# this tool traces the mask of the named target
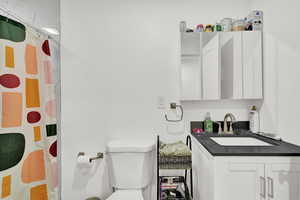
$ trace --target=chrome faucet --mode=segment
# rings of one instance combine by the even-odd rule
[[[231,113],[227,113],[224,118],[224,133],[234,134],[233,133],[233,124],[236,120],[235,116]],[[231,121],[229,125],[229,130],[228,128],[227,121],[229,117]]]

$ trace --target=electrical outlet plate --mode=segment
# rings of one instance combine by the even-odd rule
[[[157,99],[157,108],[160,109],[165,109],[165,98],[162,96],[158,96]]]

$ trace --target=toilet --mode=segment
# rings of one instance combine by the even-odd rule
[[[153,176],[154,168],[155,145],[153,141],[141,140],[116,140],[108,143],[106,148],[107,156],[111,174],[111,179],[113,187],[116,191],[106,200],[143,200],[142,190],[151,184]]]

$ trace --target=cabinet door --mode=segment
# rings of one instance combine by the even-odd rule
[[[243,74],[242,51],[242,32],[221,32],[220,35],[221,60],[221,99],[243,99]]]
[[[209,33],[202,33],[202,75],[203,95],[203,99],[208,100],[213,100],[220,99],[220,89],[221,91],[220,84],[220,57],[219,38],[219,34],[217,33],[211,33],[207,32]]]
[[[181,59],[181,100],[200,100],[202,97],[202,92],[201,94],[202,89],[201,72],[201,68],[200,55],[199,57],[195,56],[182,56]]]
[[[214,173],[213,160],[209,157],[208,152],[204,153],[205,151],[200,148],[205,148],[200,145],[198,141],[195,141],[195,139],[192,139],[193,143],[192,155],[193,177],[193,191],[194,195],[193,199],[196,200],[214,200],[213,196],[214,192],[214,187],[213,183],[214,177]]]
[[[201,45],[200,44],[200,33],[196,32],[184,32],[186,33],[181,33],[181,55],[184,56],[200,56]]]
[[[265,169],[264,164],[248,163],[229,163],[229,165],[224,165],[225,169],[227,169],[222,172],[217,174],[218,178],[216,182],[218,186],[216,193],[217,197],[216,200],[265,200],[266,193],[265,174]]]
[[[200,33],[181,33],[181,66],[180,70],[181,88],[181,100],[200,100],[202,97],[202,90],[201,63],[200,46],[201,48],[200,41]]]
[[[267,200],[299,200],[300,198],[300,163],[287,163],[283,164],[270,164],[266,166],[267,191]]]
[[[249,31],[251,32],[244,31],[243,33],[242,31],[242,36],[243,44],[242,42],[243,50],[243,88],[244,98],[247,99],[259,99],[263,98],[262,81],[262,33],[258,31],[257,32]]]

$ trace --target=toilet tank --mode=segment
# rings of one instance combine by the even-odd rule
[[[152,179],[154,176],[154,155],[155,145],[153,141],[139,140],[116,140],[108,143],[106,148],[108,161],[112,180],[113,187],[120,189],[141,189],[151,184]]]

